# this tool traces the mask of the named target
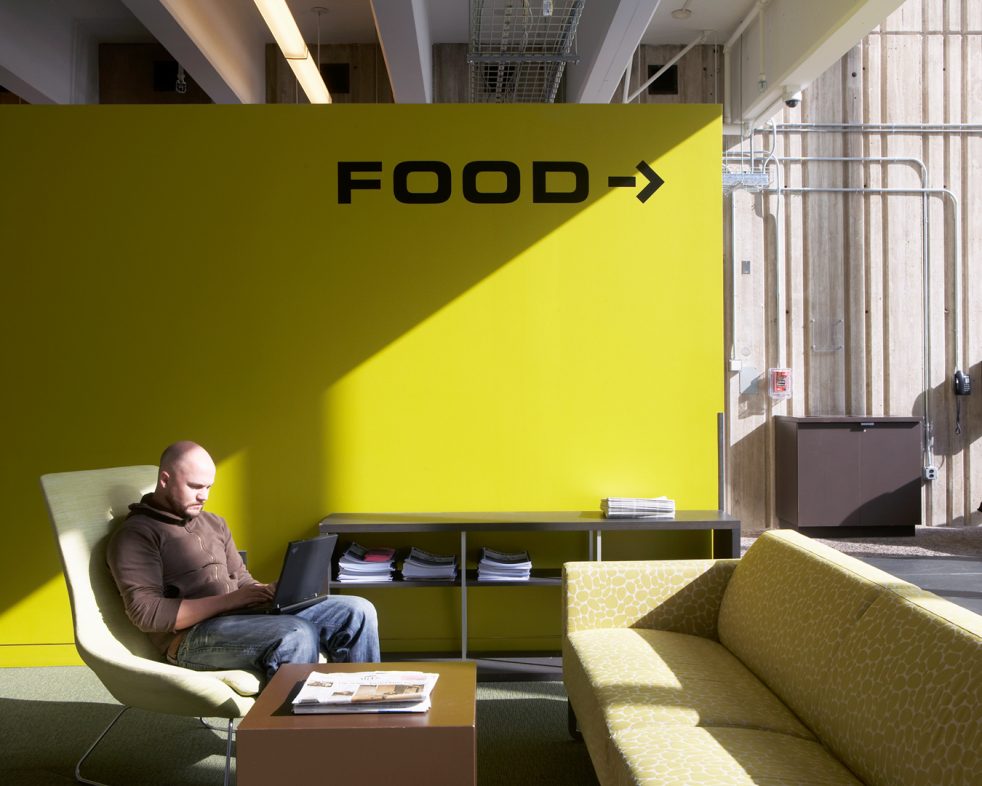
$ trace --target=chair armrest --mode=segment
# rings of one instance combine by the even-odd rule
[[[563,569],[563,608],[564,634],[587,629],[632,627],[668,630],[716,639],[716,624],[722,596],[738,559],[719,560],[675,560],[653,561],[567,562]]]

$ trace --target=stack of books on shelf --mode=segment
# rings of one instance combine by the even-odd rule
[[[426,712],[431,706],[430,694],[439,677],[438,673],[402,671],[371,671],[328,673],[314,671],[308,677],[292,702],[294,714],[329,713],[402,712]]]
[[[393,581],[395,549],[386,547],[378,548],[366,548],[352,541],[339,560],[338,581],[344,583],[368,583]]]
[[[611,497],[602,499],[601,509],[605,517],[610,518],[673,518],[675,514],[675,501],[663,496],[654,498]]]
[[[517,552],[503,552],[488,548],[481,548],[481,555],[478,565],[478,581],[521,581],[530,579],[532,564],[527,551]]]
[[[413,546],[402,565],[402,575],[404,580],[411,581],[424,580],[451,581],[457,578],[457,562],[456,555],[441,555],[431,553]]]

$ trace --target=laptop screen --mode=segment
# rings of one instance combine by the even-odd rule
[[[338,535],[332,534],[304,540],[293,541],[288,544],[273,602],[276,607],[289,606],[327,593],[331,570],[331,561]]]

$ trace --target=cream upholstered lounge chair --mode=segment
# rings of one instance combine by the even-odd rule
[[[97,784],[81,776],[80,771],[83,762],[129,707],[176,715],[227,719],[225,783],[229,781],[233,734],[232,720],[243,716],[253,704],[260,687],[259,675],[245,671],[197,672],[167,664],[147,637],[130,622],[105,559],[106,542],[114,524],[128,513],[128,505],[155,487],[157,472],[156,466],[137,466],[43,475],[41,482],[58,543],[71,604],[76,646],[83,661],[93,670],[110,693],[124,706],[76,764],[75,777],[81,783]]]

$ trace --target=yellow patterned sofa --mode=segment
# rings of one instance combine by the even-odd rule
[[[982,784],[982,617],[792,531],[765,532],[740,560],[707,560],[567,563],[564,568],[564,679],[570,702],[601,784],[701,785],[718,786],[725,784],[917,786],[966,786]]]

